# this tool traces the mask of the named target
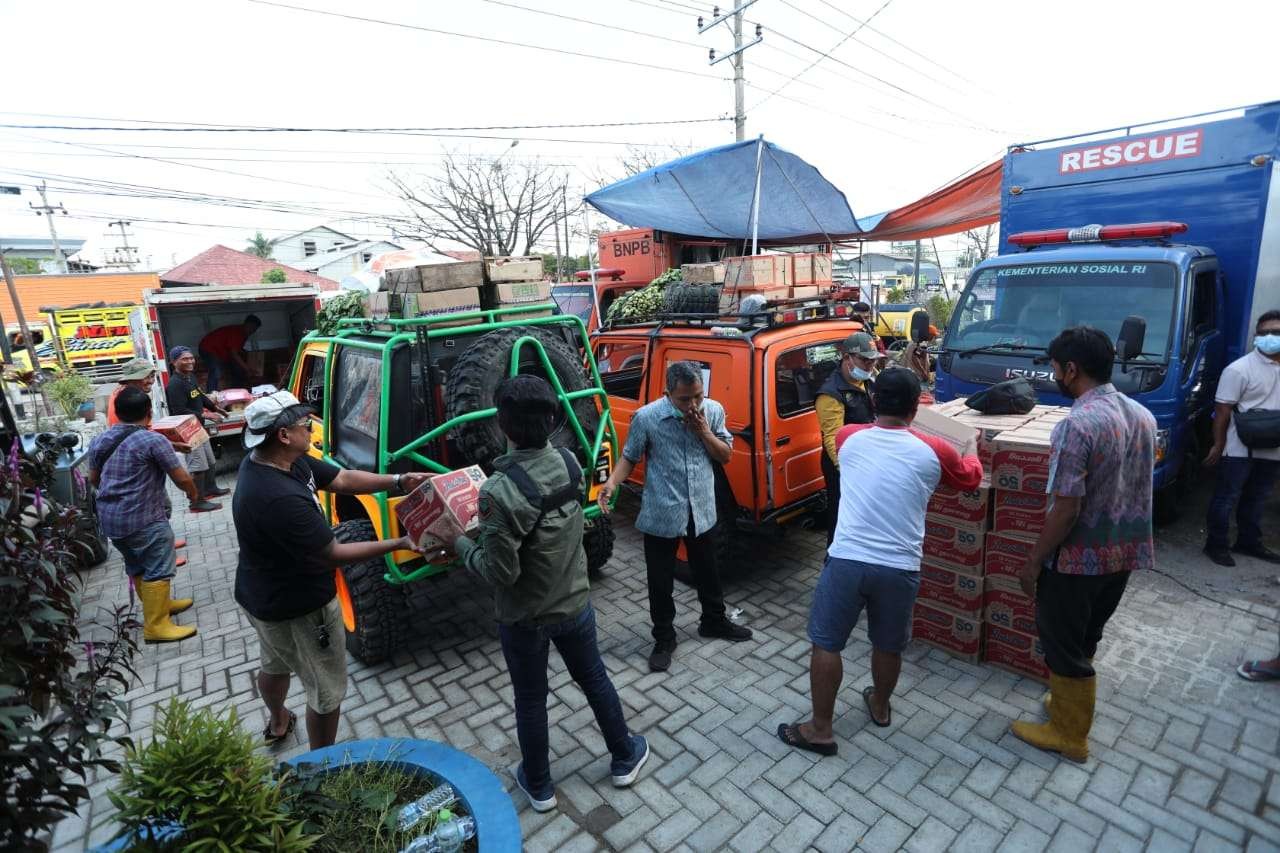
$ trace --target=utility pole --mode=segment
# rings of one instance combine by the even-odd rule
[[[46,195],[46,183],[42,181],[37,190],[41,198],[42,204],[38,206],[29,202],[29,206],[34,210],[37,216],[47,215],[52,244],[56,262],[64,274],[68,272],[68,267],[66,259],[61,250],[54,222],[54,211],[61,212],[66,216],[67,212],[60,203],[56,207],[49,205]]]
[[[129,245],[129,239],[132,235],[127,232],[127,228],[131,225],[130,221],[119,220],[108,224],[110,228],[119,228],[120,236],[122,245],[115,247],[115,255],[104,264],[108,267],[123,267],[133,272],[136,263],[134,255],[138,248]],[[103,236],[112,236],[110,233]]]
[[[0,252],[0,272],[3,276],[10,297],[29,358],[31,369],[37,377],[41,376],[39,362],[34,346],[32,338],[15,284],[11,268],[5,255]],[[7,334],[5,334],[6,341],[5,346],[6,358],[11,359],[11,355],[8,351]]]
[[[745,94],[744,53],[746,49],[762,41],[763,33],[762,26],[757,23],[754,38],[750,43],[743,44],[743,12],[757,0],[735,0],[735,6],[732,11],[722,14],[718,6],[713,7],[712,20],[704,25],[704,20],[700,15],[697,20],[699,36],[720,23],[725,23],[731,17],[733,18],[734,50],[728,54],[718,57],[714,48],[709,49],[709,65],[714,65],[726,59],[733,59],[734,75],[734,108],[735,139],[740,142],[745,140]]]
[[[567,278],[571,276],[569,268],[568,260],[573,257],[570,245],[570,228],[569,215],[567,203],[567,182],[562,188],[562,202],[564,229],[564,251],[566,256],[566,260],[564,270]],[[576,271],[576,261],[573,265],[575,273]]]

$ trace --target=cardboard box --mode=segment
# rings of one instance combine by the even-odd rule
[[[957,450],[962,455],[972,454],[976,451],[977,432],[974,428],[940,410],[935,406],[925,406],[918,409],[916,417],[912,424],[912,428],[922,433],[940,438]]]
[[[177,452],[187,453],[209,441],[209,436],[195,416],[191,415],[172,415],[153,420],[151,429],[162,435],[171,442]]]
[[[991,477],[993,485],[1000,490],[1045,493],[1048,483],[1050,451],[1049,435],[1043,431],[1023,427],[1000,435],[995,441],[991,465]]]
[[[541,281],[544,276],[544,269],[541,257],[491,257],[484,260],[484,268],[488,281],[495,283]]]
[[[824,253],[798,253],[790,256],[792,268],[792,281],[795,286],[831,284],[832,279],[832,272],[831,255]]]
[[[983,569],[986,578],[999,577],[1011,578],[1016,581],[1034,546],[1036,540],[1025,536],[1001,533],[988,533],[985,538]]]
[[[982,660],[994,666],[1044,683],[1048,682],[1050,673],[1044,661],[1043,648],[1038,636],[987,624],[985,643]]]
[[[918,599],[934,604],[941,605],[957,612],[976,618],[981,618],[984,606],[984,588],[983,581],[980,577],[935,565],[926,559],[921,565]]]
[[[980,657],[982,642],[983,627],[980,619],[955,612],[943,606],[917,598],[912,617],[912,638],[941,649],[959,658],[976,663]]]
[[[422,550],[446,549],[452,551],[454,540],[461,535],[473,536],[479,531],[478,504],[479,490],[486,478],[482,470],[476,465],[433,476],[399,502],[394,509],[402,532],[416,541]]]
[[[1008,532],[1034,536],[1043,529],[1050,496],[1045,493],[1036,493],[998,490],[994,501],[993,530],[997,532]]]
[[[817,286],[793,286],[791,289],[791,299],[815,299],[819,297],[822,289]]]
[[[420,277],[415,267],[408,268],[390,269],[384,271],[382,275],[382,290],[391,293],[420,292]]]
[[[422,317],[441,317],[447,315],[480,310],[481,306],[479,289],[474,288],[426,293],[412,293],[401,296],[400,314],[405,318]],[[439,326],[452,326],[470,324],[474,319],[462,319],[457,321],[440,323]]]
[[[943,486],[935,490],[929,501],[927,509],[928,514],[943,518],[959,521],[984,530],[988,529],[991,490],[989,481],[985,477],[980,486],[974,490],[960,491]]]
[[[987,624],[1032,634],[1036,633],[1036,617],[1034,600],[1026,596],[1015,579],[1004,576],[985,577],[982,601],[982,616]]]
[[[789,255],[755,255],[727,258],[724,262],[726,288],[741,289],[745,288],[766,289],[785,288],[791,285],[792,270]]]
[[[384,318],[392,316],[392,304],[400,305],[400,295],[384,291],[380,291],[366,295],[363,305],[363,313],[366,318]]]
[[[533,304],[551,301],[551,283],[542,281],[517,283],[500,283],[495,285],[496,297],[496,303],[501,306],[524,304]]]
[[[976,576],[983,573],[985,529],[981,527],[967,524],[951,519],[926,515],[924,539],[922,545],[924,560],[935,565]]]
[[[725,263],[700,263],[698,264],[686,264],[681,267],[683,281],[690,284],[714,284],[719,285],[724,283],[726,274]]]

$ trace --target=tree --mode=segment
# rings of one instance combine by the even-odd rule
[[[637,174],[679,158],[686,156],[692,152],[691,146],[686,145],[668,144],[664,146],[628,146],[625,153],[619,158],[619,163],[627,176]]]
[[[7,260],[14,275],[22,275],[41,274],[43,271],[39,260],[31,258],[14,257]]]
[[[991,256],[991,247],[994,234],[994,226],[988,225],[978,229],[966,230],[962,235],[965,242],[965,253],[969,262],[968,266],[973,266]]]
[[[245,251],[250,254],[262,259],[272,259],[274,248],[276,241],[265,237],[260,230],[250,240]]]
[[[562,202],[567,198],[568,173],[536,160],[518,163],[470,157],[446,151],[439,174],[421,176],[387,175],[391,186],[406,208],[409,216],[394,219],[391,223],[396,235],[425,242],[433,251],[441,252],[461,244],[487,256],[530,255],[543,236],[566,217]],[[579,201],[571,204],[566,214],[571,218],[579,209]]]
[[[262,274],[261,283],[268,284],[281,284],[286,283],[287,279],[286,275],[283,269],[277,267],[266,271]]]

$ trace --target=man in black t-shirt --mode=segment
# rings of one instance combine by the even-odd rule
[[[345,628],[336,594],[334,568],[377,558],[396,550],[416,550],[410,538],[342,544],[336,541],[317,495],[317,489],[344,494],[413,491],[428,477],[421,473],[382,475],[345,469],[306,455],[311,442],[309,409],[285,390],[252,402],[246,409],[245,445],[250,451],[241,464],[232,509],[240,551],[235,583],[235,597],[257,630],[262,662],[256,683],[271,715],[262,737],[272,745],[290,735],[297,717],[284,706],[292,673],[297,673],[307,692],[306,723],[311,750],[334,743],[346,686]]]
[[[220,423],[228,413],[211,400],[199,386],[194,372],[195,358],[190,349],[183,346],[174,346],[167,355],[172,372],[165,389],[167,406],[171,415],[194,415],[203,427],[207,419]],[[217,486],[215,475],[215,459],[211,442],[205,442],[185,455],[186,466],[197,486],[199,496],[189,504],[191,512],[205,512],[220,509],[222,504],[212,502],[210,498],[225,496],[230,491]]]

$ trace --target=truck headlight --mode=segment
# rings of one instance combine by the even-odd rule
[[[1159,429],[1156,431],[1155,452],[1155,463],[1158,464],[1162,462],[1167,455],[1170,433],[1170,429]]]

